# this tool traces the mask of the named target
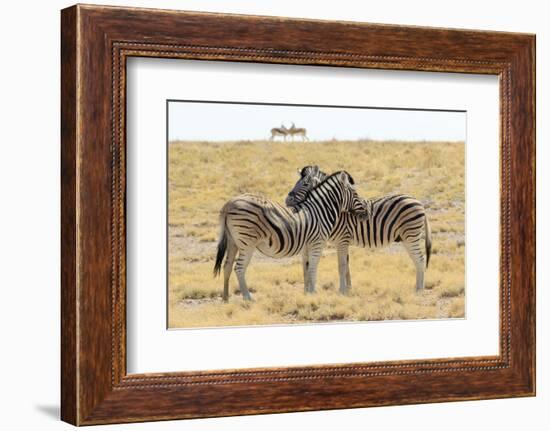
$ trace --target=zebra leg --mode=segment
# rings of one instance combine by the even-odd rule
[[[348,294],[351,289],[352,285],[351,281],[351,277],[349,263],[349,254],[348,252],[347,259],[347,265],[346,278],[347,290]]]
[[[413,242],[403,241],[403,245],[404,245],[409,255],[415,266],[416,270],[416,291],[419,292],[423,290],[425,283],[424,279],[425,267],[425,258],[424,253],[422,249],[421,241],[418,240]]]
[[[345,295],[348,291],[349,286],[347,286],[351,284],[351,279],[349,271],[349,252],[347,244],[339,244],[337,248],[338,263],[339,281],[339,292]]]
[[[308,274],[309,264],[309,252],[307,248],[308,247],[305,247],[302,256],[303,277],[304,279],[304,291],[306,294],[309,290],[309,278]]]
[[[229,281],[231,273],[233,269],[234,260],[238,250],[231,236],[228,236],[227,253],[225,262],[224,267],[224,280],[223,301],[227,303],[229,296]]]
[[[309,258],[309,265],[308,269],[309,283],[308,289],[305,291],[311,293],[315,293],[316,289],[316,283],[317,269],[318,265],[322,252],[322,245],[318,245],[310,249]]]
[[[244,299],[250,301],[252,300],[252,298],[245,279],[245,273],[248,266],[252,257],[254,250],[252,249],[245,250],[240,250],[237,259],[235,266],[235,270],[238,280],[239,284],[239,288]]]
[[[423,290],[425,286],[425,266],[423,261],[420,263],[416,262],[416,291],[419,292],[423,291]]]

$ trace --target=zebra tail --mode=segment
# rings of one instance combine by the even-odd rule
[[[217,248],[217,253],[213,272],[215,277],[220,275],[222,263],[226,253],[227,249],[227,235],[225,223],[225,218],[222,212],[222,216],[220,218],[221,224],[220,237]]]
[[[425,216],[425,237],[426,259],[426,268],[428,268],[429,261],[430,259],[432,246],[431,233],[431,228],[426,214]]]

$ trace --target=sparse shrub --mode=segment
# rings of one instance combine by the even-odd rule
[[[463,285],[461,286],[453,286],[442,289],[440,293],[440,297],[444,298],[455,297],[463,295],[465,290]]]
[[[449,317],[454,318],[461,318],[465,317],[465,304],[464,297],[456,297],[458,298],[453,298],[452,302],[450,304],[448,311]]]

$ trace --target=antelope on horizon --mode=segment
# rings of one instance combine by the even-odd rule
[[[298,136],[302,138],[303,141],[309,141],[308,137],[307,136],[307,130],[304,128],[297,128],[294,123],[293,121],[290,129],[287,129],[289,134],[290,134],[292,140],[294,140],[294,136]]]
[[[289,129],[284,126],[282,123],[280,127],[276,127],[271,129],[271,134],[270,141],[274,140],[277,136],[282,136],[285,142],[286,138],[289,134]]]

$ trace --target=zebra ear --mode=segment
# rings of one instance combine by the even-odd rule
[[[319,166],[315,165],[314,165],[312,166],[311,167],[311,175],[316,177],[317,176],[318,176],[320,170]]]
[[[302,178],[307,175],[312,168],[312,166],[306,166],[301,169],[302,170],[298,169],[299,176]]]
[[[337,175],[338,175],[338,179],[345,185],[351,184],[349,178],[350,180],[350,177],[348,173],[344,171],[340,171]]]

